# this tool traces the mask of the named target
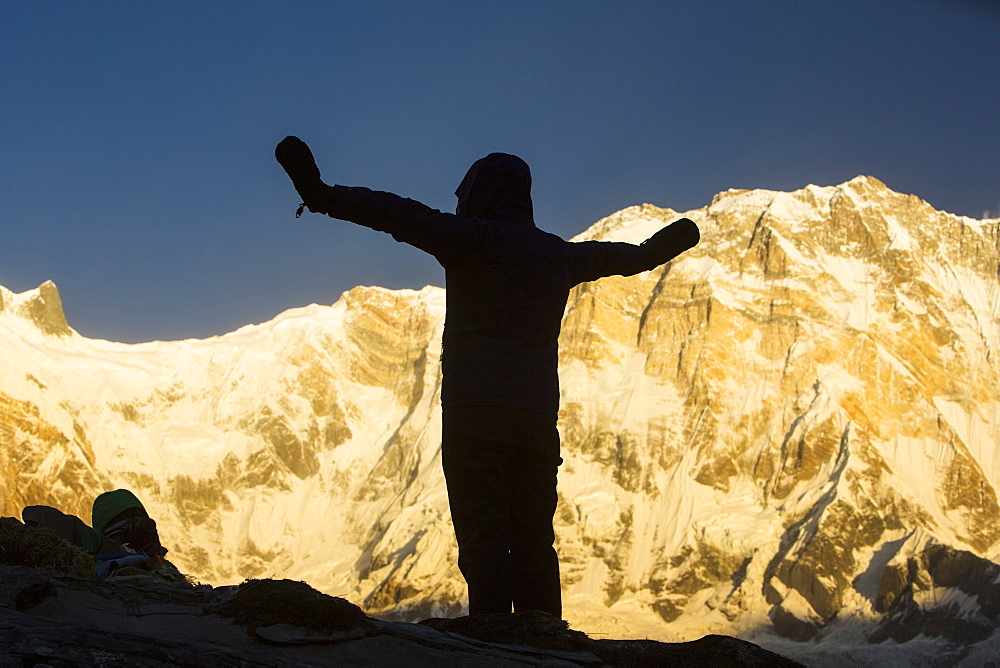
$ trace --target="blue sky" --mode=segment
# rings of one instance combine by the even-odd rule
[[[470,163],[493,150],[520,154],[533,168],[536,223],[566,238],[616,210],[645,201],[681,211],[706,205],[714,193],[733,187],[793,190],[809,183],[835,185],[862,173],[878,177],[897,191],[917,194],[938,208],[967,216],[1000,215],[1000,12],[996,2],[917,0],[626,2],[30,2],[0,1],[0,284],[18,293],[51,279],[60,287],[70,324],[84,335],[127,342],[213,336],[308,303],[330,303],[355,284],[418,288],[443,284],[443,272],[431,258],[382,234],[317,215],[293,216],[298,199],[273,156],[273,145],[288,133],[310,142],[326,181],[394,191],[444,210],[454,210],[453,191]]]

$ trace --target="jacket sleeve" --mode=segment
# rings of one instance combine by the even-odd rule
[[[370,190],[366,187],[324,186],[309,205],[311,211],[354,223],[389,234],[397,241],[409,244],[440,259],[479,248],[488,228],[480,221],[465,218],[433,209],[419,202],[390,193]]]
[[[629,276],[649,270],[661,265],[696,245],[700,239],[700,233],[696,224],[687,218],[683,218],[667,226],[639,245],[622,242],[611,242],[589,241],[570,244],[570,273],[573,284],[595,280],[606,276],[617,275]]]

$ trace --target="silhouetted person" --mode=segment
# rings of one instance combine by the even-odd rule
[[[540,610],[561,617],[561,591],[552,520],[557,505],[556,474],[561,461],[557,417],[559,404],[558,337],[569,291],[577,284],[611,275],[632,275],[654,268],[699,243],[699,228],[689,219],[680,219],[641,244],[588,241],[574,244],[537,228],[533,221],[528,164],[515,156],[495,152],[473,164],[456,191],[458,202],[454,216],[393,194],[363,188],[324,184],[309,148],[297,137],[287,137],[276,147],[276,155],[309,210],[385,232],[434,256],[446,271],[446,317],[442,350],[443,464],[459,551],[459,566],[469,586],[469,614]]]

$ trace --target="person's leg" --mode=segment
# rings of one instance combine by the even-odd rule
[[[497,429],[497,409],[474,407],[446,408],[443,413],[442,458],[454,528],[459,548],[459,566],[467,582],[469,594],[469,615],[511,612],[513,593],[509,548],[512,533],[509,518],[511,488],[509,448],[495,437]]]
[[[562,612],[558,557],[554,548],[553,518],[557,504],[557,469],[561,463],[559,438],[555,416],[527,412],[518,419],[522,432],[513,466],[514,490],[511,511],[512,534],[511,555],[514,584],[514,611],[541,610],[561,618]]]

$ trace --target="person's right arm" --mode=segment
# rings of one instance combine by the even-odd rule
[[[441,259],[450,255],[469,252],[480,246],[488,228],[482,222],[463,218],[433,209],[419,202],[390,193],[372,190],[362,187],[330,186],[323,183],[312,154],[307,145],[296,137],[290,136],[279,142],[275,152],[276,157],[291,179],[305,206],[315,213],[321,213],[390,234],[398,241],[410,244]]]
[[[468,252],[478,246],[486,232],[487,226],[479,221],[462,218],[455,215],[439,211],[417,201],[386,192],[374,191],[364,187],[330,186],[323,185],[314,197],[312,202],[306,202],[311,211],[322,213],[392,235],[395,240],[412,245],[439,258],[460,252]]]

